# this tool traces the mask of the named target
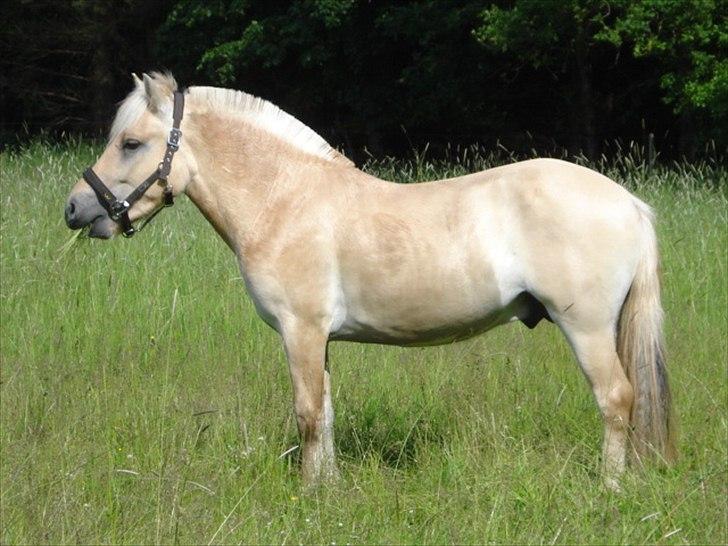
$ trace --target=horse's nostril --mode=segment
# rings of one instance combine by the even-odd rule
[[[77,226],[75,220],[75,216],[76,208],[74,202],[69,202],[65,209],[65,220],[69,228],[76,229]]]
[[[65,214],[66,220],[68,220],[72,219],[75,213],[75,205],[72,203],[68,203],[65,209]]]

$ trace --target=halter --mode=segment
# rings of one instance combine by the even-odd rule
[[[87,168],[82,175],[84,179],[94,191],[100,203],[108,213],[110,218],[121,226],[124,237],[128,238],[133,236],[135,232],[142,230],[162,209],[174,205],[172,188],[168,181],[172,160],[179,147],[182,134],[180,128],[184,107],[184,94],[175,90],[174,95],[173,118],[173,125],[168,137],[165,154],[155,171],[122,200],[117,199],[91,167]],[[128,211],[148,190],[157,180],[164,185],[163,194],[163,204],[152,213],[138,229],[134,228],[128,216]]]

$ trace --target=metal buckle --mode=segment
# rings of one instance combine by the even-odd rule
[[[122,233],[123,237],[127,238],[131,238],[136,232],[136,230],[132,227],[130,227],[129,230],[122,231]]]
[[[174,203],[172,187],[165,179],[166,184],[163,190],[163,207],[168,207],[173,206]]]
[[[117,221],[121,216],[124,212],[128,210],[130,206],[128,202],[125,200],[121,202],[117,200],[111,206],[110,217],[113,221]]]
[[[167,145],[176,151],[178,149],[182,134],[181,130],[173,127],[170,132],[167,141]]]

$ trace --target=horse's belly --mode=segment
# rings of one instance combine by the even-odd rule
[[[405,346],[423,346],[447,344],[467,339],[514,319],[514,315],[506,309],[500,309],[476,320],[431,326],[422,326],[414,328],[406,323],[400,324],[374,321],[364,322],[349,319],[330,335],[330,339]]]
[[[473,229],[470,238],[449,234],[433,236],[428,240],[412,239],[397,241],[397,253],[387,254],[385,244],[380,244],[377,249],[362,249],[359,260],[353,260],[341,268],[342,318],[332,332],[332,338],[403,345],[424,345],[445,343],[467,338],[489,329],[510,319],[503,307],[512,299],[509,288],[499,280],[512,276],[503,265],[508,260],[496,260],[493,251],[477,238],[477,230]]]
[[[515,311],[503,303],[503,298],[493,279],[481,275],[475,280],[460,276],[424,279],[414,277],[409,283],[398,283],[390,280],[369,285],[368,289],[354,294],[344,300],[340,317],[331,332],[331,339],[402,345],[434,345],[463,340],[488,330],[513,318]]]

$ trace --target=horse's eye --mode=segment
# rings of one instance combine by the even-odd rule
[[[128,139],[123,142],[123,148],[126,150],[136,150],[141,144],[141,142],[137,140],[133,139]]]

